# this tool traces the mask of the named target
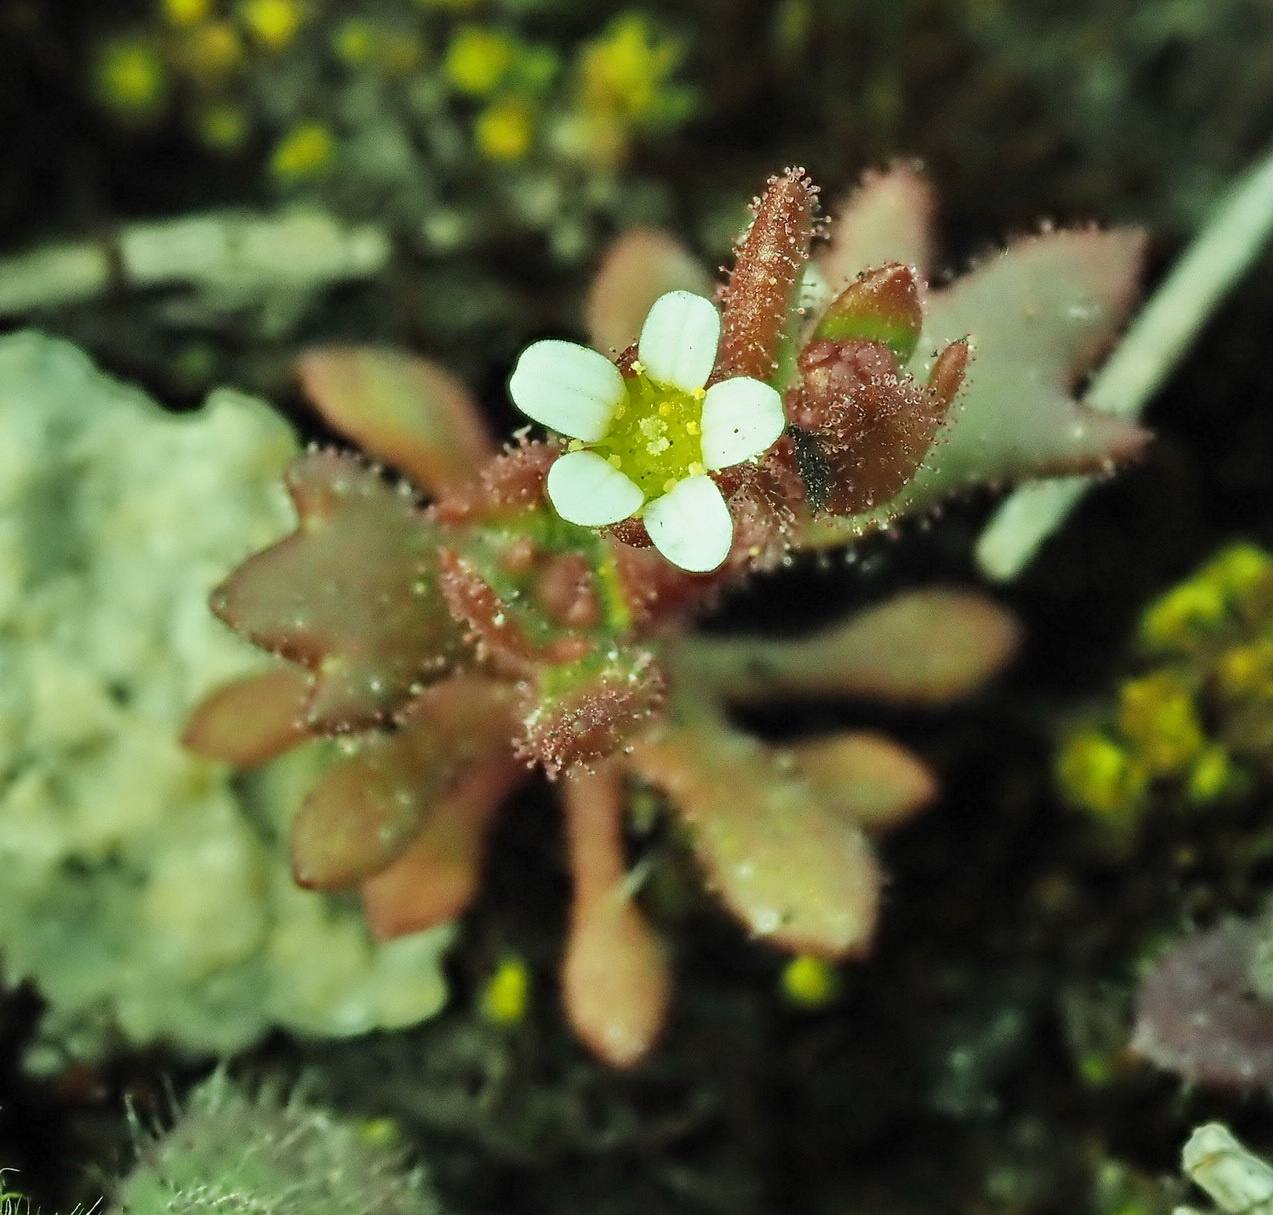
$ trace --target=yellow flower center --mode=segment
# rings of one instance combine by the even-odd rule
[[[704,472],[701,431],[703,390],[690,393],[653,382],[642,372],[626,382],[627,395],[606,435],[591,448],[639,486],[648,500],[667,492],[679,481]]]

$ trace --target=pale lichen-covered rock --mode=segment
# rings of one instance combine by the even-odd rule
[[[414,1022],[433,1013],[445,996],[437,964],[445,930],[374,946],[354,908],[294,887],[281,841],[289,815],[323,759],[321,744],[303,749],[285,761],[243,777],[183,750],[177,739],[191,706],[217,684],[260,666],[260,655],[216,620],[206,606],[209,592],[239,561],[293,525],[278,475],[296,451],[287,426],[263,404],[230,391],[216,392],[198,413],[171,416],[141,394],[104,376],[74,347],[32,332],[0,339],[0,973],[8,984],[31,979],[48,1002],[41,1043],[29,1060],[37,1068],[102,1051],[113,1042],[166,1042],[187,1053],[227,1053],[246,1046],[275,1025],[312,1035],[345,1035]]]

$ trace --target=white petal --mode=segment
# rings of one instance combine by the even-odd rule
[[[709,572],[720,566],[728,556],[733,538],[733,524],[727,503],[713,480],[705,475],[696,475],[681,481],[670,491],[646,505],[643,517],[647,530],[656,549],[674,565],[691,572]]]
[[[704,386],[715,362],[721,327],[720,317],[714,305],[705,297],[685,291],[673,291],[662,296],[654,303],[642,327],[638,345],[638,356],[650,378],[656,383],[691,392]]]
[[[588,527],[598,527],[616,523],[631,516],[643,503],[644,495],[641,489],[624,474],[595,452],[584,450],[564,454],[553,463],[547,475],[546,492],[558,514],[569,522]]]
[[[588,442],[596,442],[607,433],[617,407],[626,397],[625,383],[619,369],[599,352],[572,342],[549,339],[536,342],[522,352],[509,380],[508,388],[511,399],[520,411],[534,420],[562,434]]]
[[[772,387],[751,377],[737,377],[714,384],[704,395],[702,417],[702,446],[704,462],[709,469],[715,470],[731,466],[767,450],[781,435],[786,423],[780,394]]]

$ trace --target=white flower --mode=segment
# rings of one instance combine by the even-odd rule
[[[556,511],[566,520],[589,528],[609,525],[639,514],[654,545],[667,559],[688,572],[709,572],[724,563],[732,544],[733,524],[725,498],[709,474],[760,455],[779,438],[786,423],[780,396],[771,386],[750,377],[734,377],[703,389],[715,363],[721,322],[711,301],[685,291],[673,291],[657,299],[642,328],[634,377],[626,379],[604,354],[570,342],[548,339],[532,344],[521,355],[509,381],[510,396],[522,413],[574,440],[550,469],[545,490]]]

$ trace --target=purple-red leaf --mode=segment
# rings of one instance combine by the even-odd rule
[[[421,489],[437,497],[472,480],[496,449],[467,386],[450,372],[425,359],[392,349],[349,346],[313,349],[300,356],[297,366],[305,392],[326,421],[372,456],[395,468]]]
[[[792,169],[772,179],[756,205],[754,222],[740,243],[725,295],[718,360],[709,383],[743,375],[770,382],[779,368],[795,319],[795,309],[800,279],[809,256],[816,189],[801,169]]]
[[[914,352],[923,325],[923,312],[920,300],[920,282],[913,268],[897,263],[890,263],[882,267],[866,271],[834,298],[819,320],[813,335],[814,339],[866,339],[888,345],[898,359],[905,363]]]
[[[212,610],[250,640],[306,667],[313,674],[313,687],[303,722],[312,731],[337,730],[382,719],[408,699],[414,686],[439,677],[460,645],[459,631],[441,597],[436,581],[436,552],[441,529],[412,502],[351,456],[319,451],[300,458],[288,471],[287,482],[299,515],[299,530],[246,562],[212,595]]]
[[[281,664],[274,669],[232,681],[208,695],[193,711],[182,738],[183,744],[197,753],[242,767],[254,766],[277,756],[309,737],[312,732],[304,723],[305,707],[312,691],[312,678],[307,672],[294,666]]]
[[[363,884],[361,891],[365,913],[374,938],[383,941],[449,922],[465,910],[478,890],[487,839],[502,804],[527,774],[525,766],[508,756],[491,755],[465,771],[451,788],[438,796],[424,812],[424,821],[403,854]]]
[[[473,768],[494,763],[498,768],[508,762],[511,721],[508,708],[511,691],[505,684],[461,674],[425,690],[413,702],[398,731],[368,735],[357,743],[353,751],[334,761],[306,799],[293,824],[291,842],[294,874],[299,885],[319,889],[339,889],[356,884],[383,870],[403,854],[438,801],[450,795]]]

